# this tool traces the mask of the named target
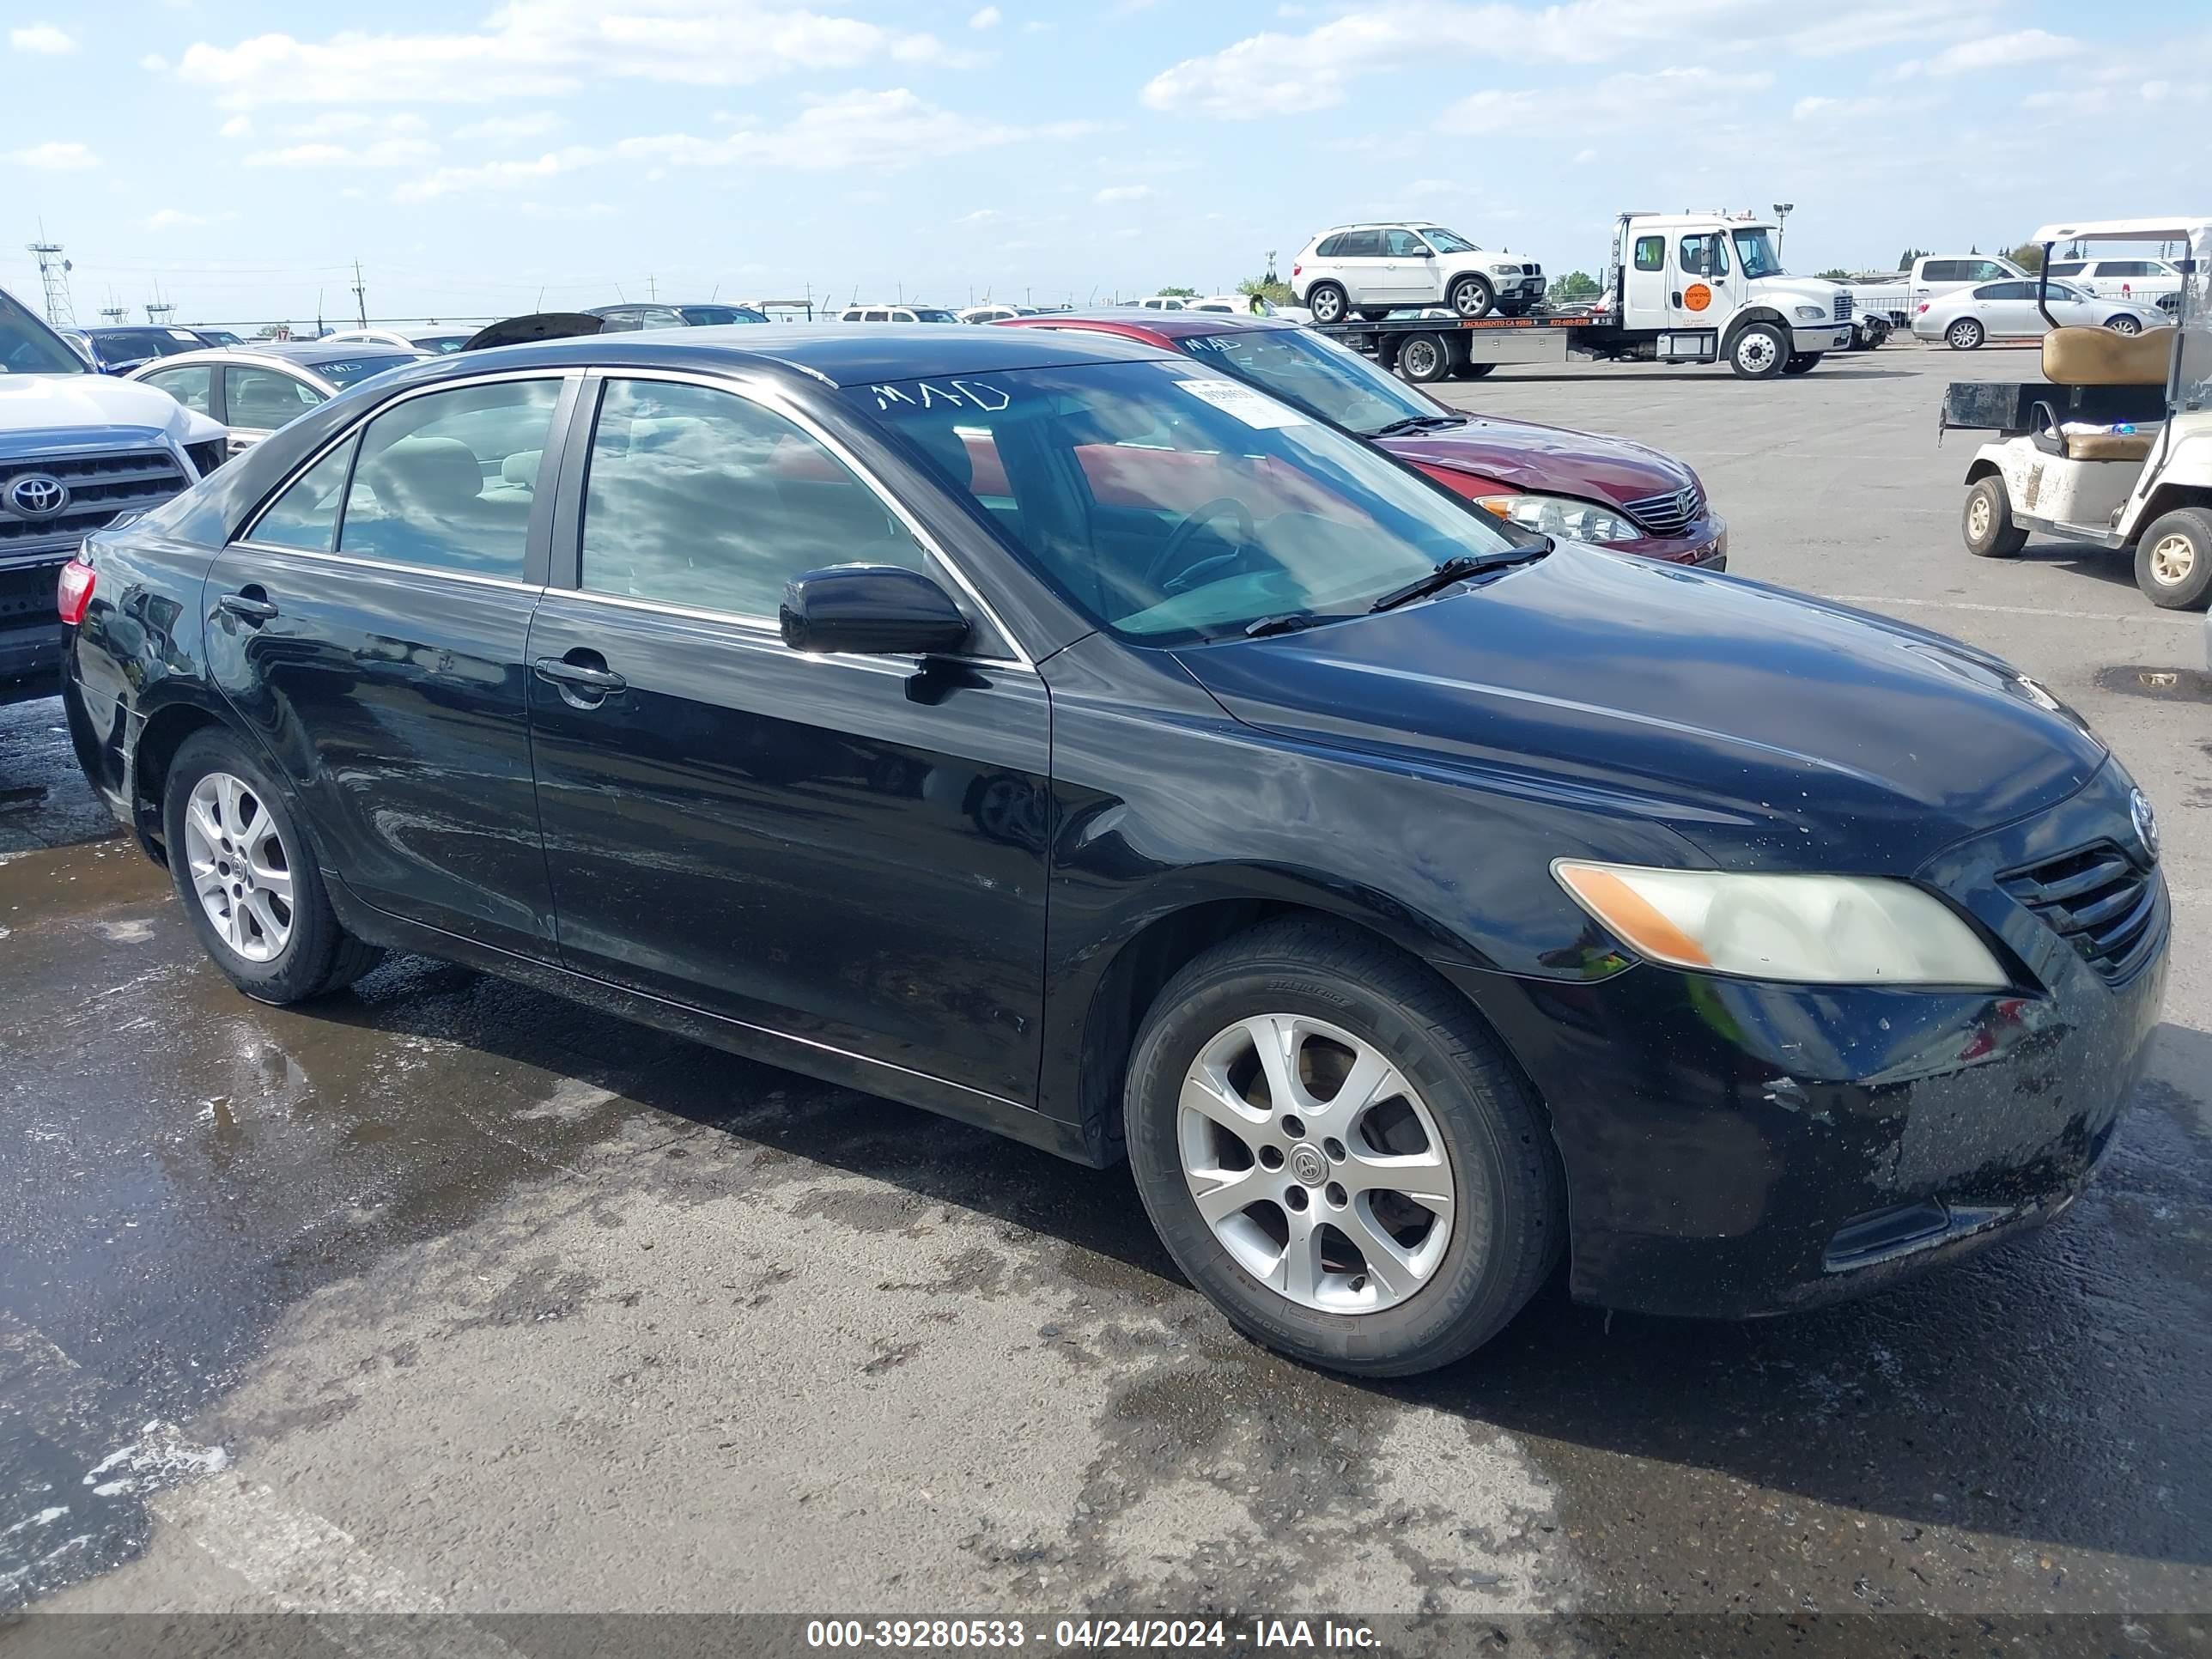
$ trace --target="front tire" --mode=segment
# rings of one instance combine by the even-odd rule
[[[1796,353],[1790,355],[1785,362],[1782,372],[1786,375],[1801,375],[1809,373],[1821,360],[1822,353]]]
[[[2136,568],[2138,587],[2162,609],[2193,609],[2203,606],[2212,592],[2212,514],[2202,508],[2188,507],[2167,513],[2151,524],[2137,542]]]
[[[1341,285],[1333,282],[1318,282],[1308,292],[1306,304],[1316,325],[1331,325],[1342,322],[1348,313],[1348,295]]]
[[[1140,1028],[1129,1066],[1124,1110],[1130,1164],[1148,1214],[1178,1266],[1245,1335],[1308,1363],[1360,1376],[1408,1376],[1457,1360],[1495,1335],[1534,1293],[1565,1245],[1563,1182],[1545,1121],[1528,1085],[1464,1000],[1417,964],[1333,925],[1293,919],[1266,925],[1206,951],[1162,989]]]
[[[2104,325],[2108,331],[2124,336],[2134,336],[2142,333],[2142,324],[2136,317],[2124,314],[2117,314],[2106,320]]]
[[[1398,357],[1398,370],[1407,380],[1417,384],[1429,384],[1445,379],[1450,372],[1449,349],[1442,336],[1431,333],[1418,333],[1408,336],[1401,343]]]
[[[374,966],[382,953],[345,933],[332,910],[307,836],[267,769],[240,738],[224,728],[210,727],[188,737],[170,763],[164,798],[165,837],[173,879],[191,926],[209,955],[240,989],[258,1000],[280,1005],[302,1001],[343,988]]]
[[[1460,317],[1465,319],[1480,319],[1491,313],[1495,305],[1495,292],[1489,282],[1481,276],[1470,275],[1461,277],[1451,285],[1447,296],[1447,305]]]
[[[2015,523],[2011,514],[2008,490],[2002,477],[1992,475],[1979,479],[1969,489],[1962,514],[1962,535],[1969,552],[1979,557],[2002,558],[2015,556],[2026,544],[2028,532]]]
[[[1751,324],[1741,330],[1731,343],[1729,353],[1731,368],[1739,377],[1755,380],[1772,379],[1783,373],[1791,355],[1782,331],[1773,324],[1760,322]]]
[[[1954,350],[1970,350],[1978,349],[1984,341],[1985,332],[1981,324],[1973,318],[1961,318],[1954,321],[1945,331],[1944,338],[1948,346]]]

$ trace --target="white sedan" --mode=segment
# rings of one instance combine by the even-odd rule
[[[2038,282],[2033,278],[1992,282],[1953,290],[1921,305],[1911,319],[1911,332],[1924,342],[1942,341],[1954,349],[1973,349],[1991,340],[2040,338],[2051,327],[2037,305]],[[2073,284],[2052,281],[2048,294],[2050,314],[2061,325],[2100,326],[2127,335],[2167,325],[2172,320],[2151,304],[2102,299]]]

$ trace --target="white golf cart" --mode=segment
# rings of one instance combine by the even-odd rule
[[[2046,278],[2038,279],[2037,304],[2052,326],[2042,341],[2043,383],[1954,383],[1946,393],[1942,427],[1998,431],[2002,437],[1980,446],[1967,471],[1963,532],[1969,551],[1988,558],[2010,556],[2036,532],[2109,550],[2135,550],[2137,585],[2161,608],[2199,607],[2212,592],[2212,218],[2125,220],[2049,226],[2036,233],[2046,271],[2055,244],[2176,241],[2187,246],[2175,325],[2128,337],[2097,327],[2057,325],[2048,312]]]

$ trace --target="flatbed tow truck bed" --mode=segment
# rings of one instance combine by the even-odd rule
[[[1374,321],[1351,319],[1335,325],[1311,325],[1317,332],[1376,358],[1382,365],[1419,383],[1450,378],[1479,378],[1501,364],[1565,363],[1571,354],[1606,359],[1632,356],[1626,333],[1607,318],[1579,312],[1553,313],[1540,310],[1520,316],[1469,319],[1395,315]],[[1682,331],[1683,356],[1711,361],[1715,350],[1710,343],[1700,352],[1690,349],[1693,333],[1712,337],[1715,331]],[[1661,336],[1662,352],[1673,348],[1673,337]]]

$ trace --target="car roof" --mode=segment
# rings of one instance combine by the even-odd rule
[[[495,367],[656,367],[709,370],[758,366],[791,369],[838,386],[1037,368],[1154,359],[1166,354],[1144,342],[1059,333],[1046,344],[1047,331],[995,325],[982,329],[967,325],[892,325],[863,331],[833,323],[770,324],[583,336],[491,348],[434,359],[449,373],[479,372]]]
[[[431,360],[434,355],[377,342],[319,342],[315,343],[250,343],[238,347],[209,346],[150,359],[145,367],[167,368],[205,363],[261,363],[289,366],[311,372],[324,364],[389,357],[399,362]]]
[[[1127,307],[1012,319],[1004,326],[1019,325],[1025,328],[1110,329],[1133,337],[1148,335],[1167,341],[1237,331],[1295,329],[1300,325],[1290,320],[1235,313],[1211,312],[1140,312],[1133,316]]]

